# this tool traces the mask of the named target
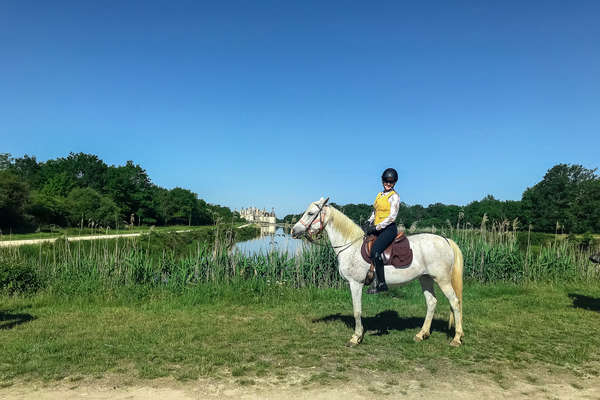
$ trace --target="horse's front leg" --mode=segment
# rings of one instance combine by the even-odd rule
[[[356,346],[362,342],[364,335],[364,330],[362,325],[361,314],[361,310],[362,306],[361,304],[362,292],[363,284],[350,279],[350,288],[352,297],[354,318],[355,318],[355,330],[354,334],[351,338],[346,344],[348,347],[352,347]]]

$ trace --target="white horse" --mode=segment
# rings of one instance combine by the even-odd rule
[[[402,268],[391,266],[385,266],[385,278],[388,285],[404,284],[419,277],[427,305],[427,312],[421,331],[414,336],[415,341],[421,341],[429,337],[431,325],[437,301],[435,296],[433,282],[437,283],[449,301],[451,308],[449,326],[455,321],[455,335],[450,344],[454,346],[460,346],[463,335],[462,318],[463,254],[455,242],[437,235],[425,233],[408,236],[413,255],[413,261],[409,266]],[[355,332],[347,344],[352,347],[361,343],[364,333],[361,318],[361,304],[362,290],[369,265],[362,257],[360,251],[364,234],[361,228],[337,209],[326,204],[329,198],[320,200],[310,204],[300,220],[292,227],[292,237],[298,237],[305,235],[310,239],[325,230],[337,256],[339,273],[349,282],[352,297],[355,322]]]

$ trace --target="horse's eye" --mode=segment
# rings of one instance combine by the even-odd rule
[[[309,211],[308,216],[312,216],[313,214],[314,213],[310,212]]]

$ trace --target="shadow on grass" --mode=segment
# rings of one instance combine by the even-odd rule
[[[420,329],[424,321],[424,318],[408,317],[406,318],[400,317],[397,311],[388,310],[379,313],[373,317],[362,317],[362,321],[366,332],[374,331],[371,335],[379,336],[388,334],[394,330],[399,331]],[[354,329],[355,320],[353,316],[337,313],[311,321],[315,323],[341,321],[349,328]],[[433,319],[431,329],[431,331],[444,332],[450,338],[452,335],[448,328],[448,322],[438,319]]]
[[[597,312],[600,312],[600,298],[595,298],[579,294],[571,293],[567,295],[572,299],[574,308],[580,308]]]
[[[0,330],[8,330],[13,328],[18,325],[31,321],[37,319],[30,314],[22,313],[18,314],[14,314],[7,312],[0,311]]]

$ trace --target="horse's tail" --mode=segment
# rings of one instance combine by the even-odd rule
[[[459,310],[462,317],[462,310],[463,274],[463,265],[464,261],[462,252],[456,243],[452,240],[448,238],[448,241],[453,250],[454,254],[454,262],[452,270],[451,279],[451,283],[456,295],[457,295],[459,302]],[[449,319],[449,328],[451,328],[454,323],[454,314],[451,308]]]

